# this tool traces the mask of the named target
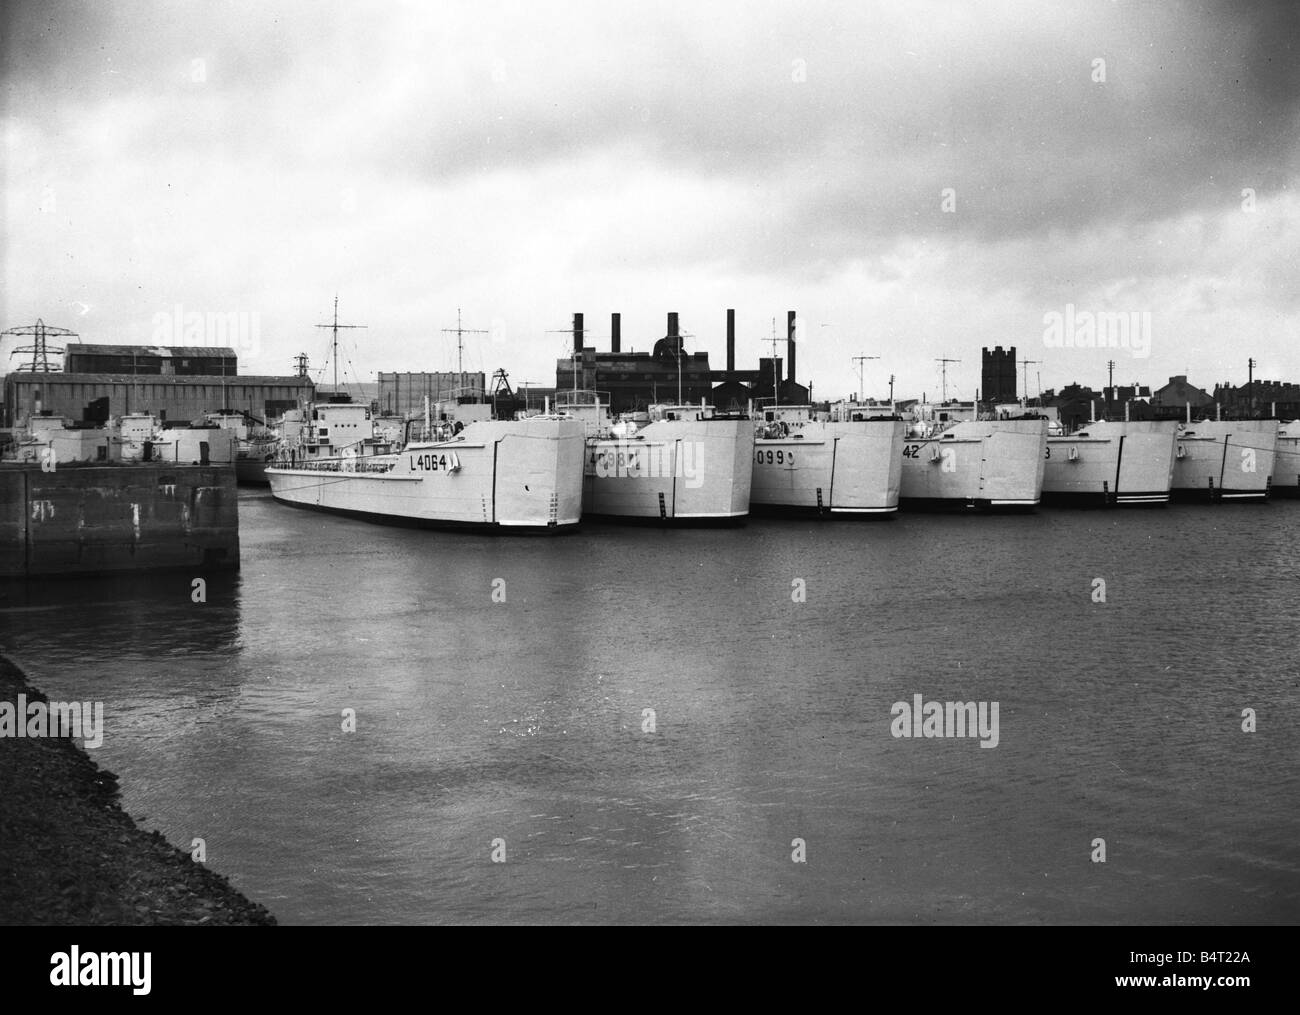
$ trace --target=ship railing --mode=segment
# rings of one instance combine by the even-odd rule
[[[302,461],[291,464],[287,463],[278,466],[304,471],[350,474],[380,474],[389,472],[396,466],[396,460],[386,457],[358,457],[334,459]]]
[[[557,412],[583,408],[600,408],[609,406],[611,402],[610,392],[591,389],[567,389],[557,391],[555,397],[555,408]]]

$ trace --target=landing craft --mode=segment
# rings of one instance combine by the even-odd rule
[[[947,403],[922,407],[908,430],[902,450],[900,507],[907,509],[949,510],[974,509],[999,511],[1034,510],[1042,498],[1049,423],[1045,417],[1028,415],[1020,419],[975,419],[976,407],[973,403]]]
[[[582,421],[586,437],[583,485],[583,516],[622,521],[699,525],[744,523],[750,508],[754,438],[753,425],[747,412],[725,412],[703,405],[652,405],[644,412],[624,413],[612,420],[607,410],[608,401],[597,392],[580,390],[557,393],[557,410]]]
[[[1300,498],[1300,421],[1282,422],[1279,427],[1272,487],[1271,492],[1274,497],[1293,499]]]
[[[811,406],[773,406],[760,410],[755,438],[751,509],[756,513],[806,513],[861,516],[889,515],[898,510],[903,463],[902,450],[907,425],[893,413],[892,405],[874,405],[845,402],[833,405],[827,413],[816,413]]]
[[[1043,504],[1073,504],[1082,506],[1165,505],[1169,501],[1174,472],[1176,421],[1092,421],[1070,434],[1048,434],[1043,489]]]
[[[1278,420],[1203,420],[1179,425],[1172,494],[1175,500],[1190,500],[1262,502],[1268,498],[1275,465],[1275,458],[1279,435]]]
[[[300,434],[280,448],[276,462],[265,470],[275,499],[282,503],[382,523],[434,528],[464,528],[551,533],[575,527],[581,519],[584,427],[580,420],[548,412],[522,419],[495,419],[481,397],[438,403],[436,414],[427,409],[425,419],[408,421],[405,439],[396,447],[377,427],[367,406],[323,405],[313,409]]]

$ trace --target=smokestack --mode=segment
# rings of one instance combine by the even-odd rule
[[[611,316],[611,352],[616,353],[621,352],[621,313],[613,313]]]
[[[728,373],[734,372],[735,368],[735,309],[727,309],[726,342],[727,369]]]
[[[787,317],[787,342],[788,352],[787,357],[788,361],[786,369],[787,378],[793,383],[797,381],[796,368],[796,345],[795,340],[796,314],[795,310],[789,310]]]
[[[583,346],[584,322],[584,315],[580,311],[573,314],[573,349],[576,354],[581,354]]]
[[[678,312],[669,312],[667,315],[667,337],[674,338],[679,335]]]

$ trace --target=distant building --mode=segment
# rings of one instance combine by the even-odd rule
[[[1290,420],[1300,418],[1300,384],[1277,381],[1256,380],[1248,384],[1234,387],[1224,383],[1215,386],[1214,397],[1222,406],[1224,415],[1232,417],[1264,418],[1272,416]]]
[[[1202,415],[1214,408],[1215,400],[1209,393],[1189,383],[1186,375],[1177,375],[1170,378],[1169,383],[1157,389],[1152,393],[1151,404],[1157,418],[1183,418],[1186,414],[1189,403],[1193,416]]]
[[[1149,387],[1138,385],[1106,387],[1099,392],[1075,382],[1061,389],[1059,395],[1053,390],[1044,393],[1043,400],[1044,405],[1055,407],[1059,420],[1071,431],[1091,421],[1100,419],[1121,420],[1147,420],[1155,418],[1155,412],[1149,400],[1151,392]]]
[[[234,376],[237,372],[237,354],[233,348],[153,346],[110,345],[76,343],[65,346],[64,373],[95,373],[137,375],[184,376]]]
[[[11,372],[4,380],[5,426],[17,426],[29,416],[43,412],[76,420],[100,420],[133,412],[151,412],[169,421],[195,420],[207,412],[226,408],[245,411],[259,418],[273,417],[314,399],[315,387],[309,378],[297,376],[207,376],[82,373],[49,373]]]
[[[991,352],[986,346],[982,350],[982,375],[980,397],[982,402],[1008,403],[1017,401],[1016,370],[1016,347],[1011,347],[1005,352],[1001,346],[996,346]]]
[[[383,414],[406,415],[423,412],[425,397],[432,404],[439,401],[452,399],[460,388],[481,398],[485,389],[485,374],[481,372],[379,372],[378,377],[378,408]]]
[[[610,352],[601,352],[583,344],[583,314],[574,314],[574,353],[556,361],[556,391],[559,398],[572,389],[597,391],[608,396],[610,411],[614,413],[642,410],[652,404],[679,401],[696,403],[711,396],[712,377],[706,352],[686,353],[679,330],[677,313],[668,314],[668,334],[656,341],[651,352],[622,352],[620,332],[615,331]]]

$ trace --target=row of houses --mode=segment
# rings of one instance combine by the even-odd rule
[[[1077,426],[1094,418],[1170,419],[1201,418],[1220,414],[1232,418],[1300,418],[1300,385],[1258,380],[1245,385],[1233,386],[1226,383],[1216,385],[1212,394],[1189,382],[1187,375],[1175,375],[1166,384],[1156,389],[1138,385],[1105,387],[1098,391],[1075,383],[1062,388],[1060,392],[1049,390],[1042,395],[1041,404],[1056,408],[1062,422],[1069,426]]]

